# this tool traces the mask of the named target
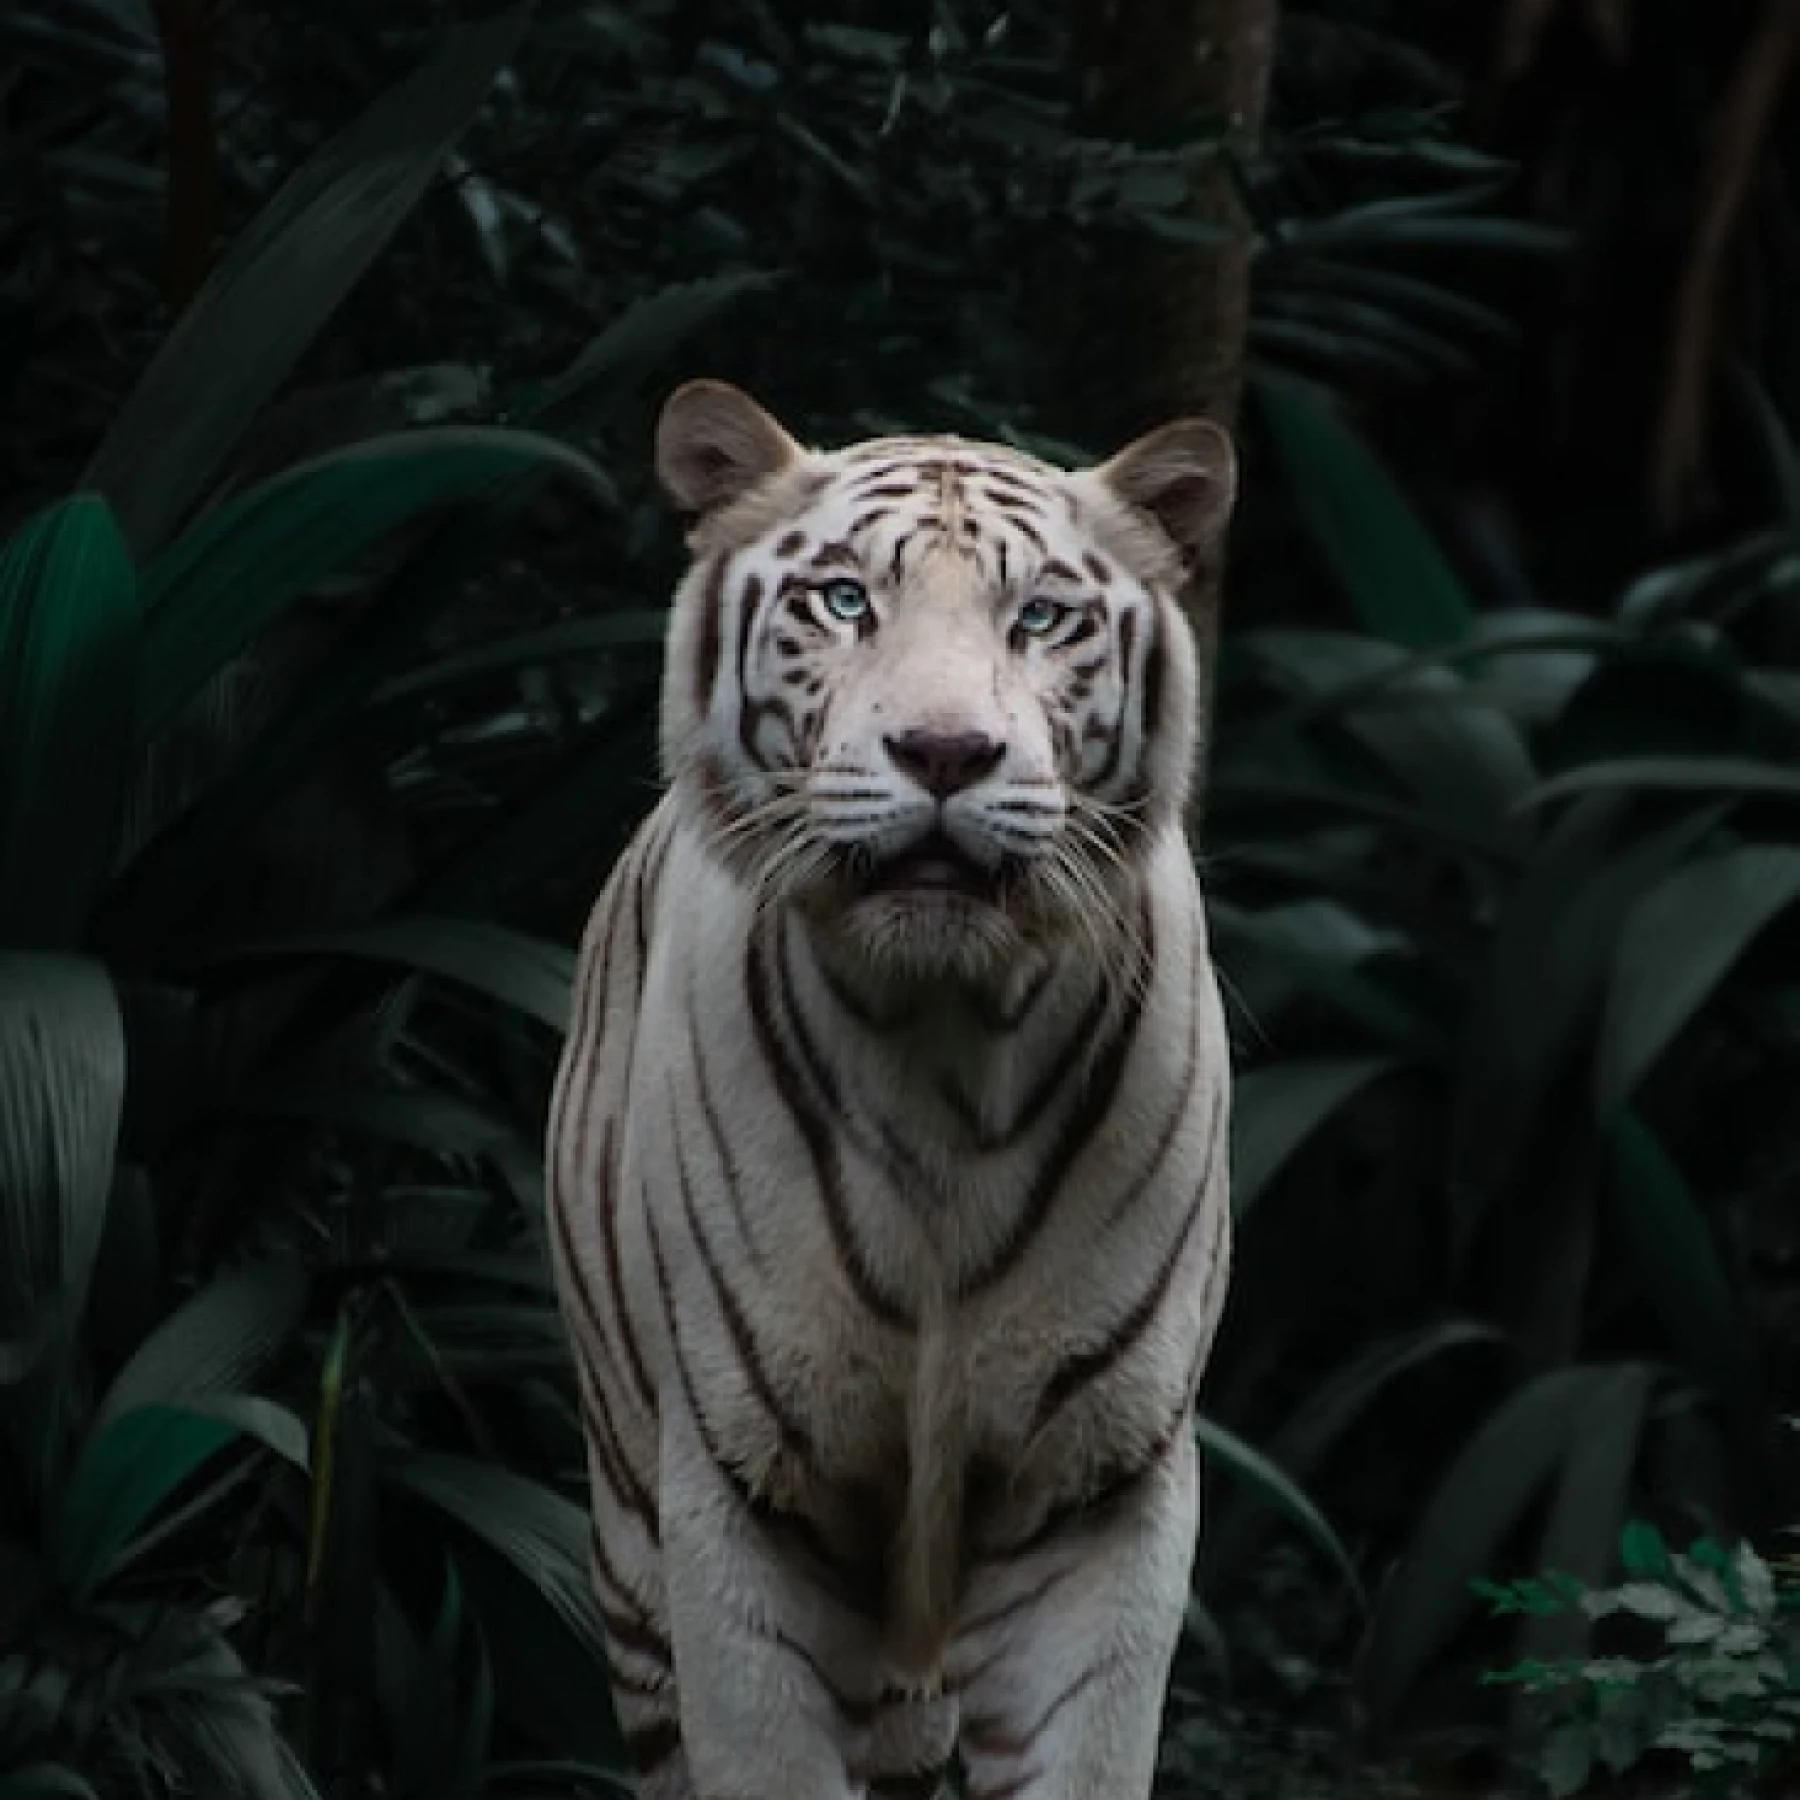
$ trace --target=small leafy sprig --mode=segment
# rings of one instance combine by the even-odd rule
[[[1653,1526],[1634,1521],[1622,1534],[1621,1553],[1627,1579],[1617,1587],[1591,1588],[1560,1572],[1475,1586],[1496,1615],[1547,1617],[1580,1613],[1592,1620],[1616,1618],[1650,1628],[1661,1644],[1641,1651],[1558,1661],[1528,1659],[1483,1677],[1552,1699],[1553,1721],[1538,1750],[1537,1769],[1551,1795],[1580,1793],[1599,1766],[1619,1775],[1658,1750],[1682,1755],[1698,1780],[1725,1788],[1797,1763],[1800,1746],[1800,1570],[1791,1558],[1769,1562],[1751,1544],[1699,1539],[1685,1551],[1673,1551]]]

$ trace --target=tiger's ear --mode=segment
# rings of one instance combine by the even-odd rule
[[[1236,490],[1236,458],[1231,438],[1222,426],[1207,418],[1175,420],[1135,440],[1094,471],[1121,500],[1150,514],[1190,562],[1210,552],[1230,513]]]
[[[734,502],[771,475],[778,473],[804,453],[775,419],[741,390],[720,381],[696,380],[679,387],[664,404],[656,432],[656,466],[660,480],[679,511],[691,518],[700,518]]]

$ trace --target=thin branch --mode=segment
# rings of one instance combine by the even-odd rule
[[[215,114],[216,63],[213,8],[209,0],[152,0],[162,50],[167,126],[168,161],[165,292],[172,313],[179,314],[198,290],[210,270],[219,224],[220,156]]]
[[[1209,415],[1230,426],[1236,419],[1244,372],[1253,225],[1239,181],[1260,142],[1278,18],[1278,0],[1087,0],[1080,21],[1076,54],[1090,81],[1084,123],[1101,135],[1141,141],[1193,133],[1203,121],[1221,127],[1220,151],[1205,164],[1190,194],[1192,217],[1223,228],[1219,242],[1176,245],[1116,244],[1090,281],[1067,383],[1079,437],[1110,445],[1186,411]],[[1202,676],[1201,717],[1207,731],[1219,628],[1221,568],[1198,570],[1183,599],[1196,633]],[[1195,824],[1203,784],[1196,784]]]
[[[1725,267],[1791,67],[1800,48],[1800,0],[1766,0],[1760,24],[1743,50],[1716,119],[1700,218],[1675,303],[1666,386],[1653,448],[1650,481],[1653,504],[1664,523],[1674,523],[1689,499],[1704,459],[1726,274]]]
[[[1558,0],[1513,0],[1502,18],[1493,79],[1500,85],[1509,85],[1525,72],[1534,60],[1544,34],[1558,6]]]

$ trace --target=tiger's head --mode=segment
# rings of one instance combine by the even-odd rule
[[[658,475],[690,525],[691,566],[676,596],[662,702],[664,771],[765,903],[795,904],[850,952],[900,973],[974,973],[1118,918],[1152,843],[1180,827],[1197,743],[1195,650],[1178,598],[1194,567],[1215,550],[1234,495],[1231,440],[1210,420],[1165,425],[1097,467],[1067,473],[1010,448],[943,437],[884,437],[825,454],[805,449],[749,397],[723,383],[693,382],[670,397],[657,428]]]

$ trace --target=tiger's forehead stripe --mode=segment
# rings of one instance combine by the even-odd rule
[[[819,487],[808,496],[814,527],[826,540],[810,552],[811,534],[795,527],[773,545],[774,557],[816,570],[864,568],[892,584],[901,583],[915,557],[931,550],[952,546],[977,563],[986,578],[1008,588],[1034,561],[1065,583],[1078,584],[1082,578],[1068,562],[1050,555],[1065,516],[1074,517],[1074,499],[1062,486],[1059,472],[1005,447],[967,445],[960,440],[922,437],[875,440],[824,457]],[[1094,580],[1106,581],[1091,553],[1080,558]]]
[[[1051,511],[1061,488],[1056,471],[1025,456],[996,447],[964,445],[955,440],[897,439],[855,447],[831,459],[846,474],[845,491],[859,498],[915,498],[931,494],[947,505],[961,505],[973,498],[999,505],[1029,506]]]

